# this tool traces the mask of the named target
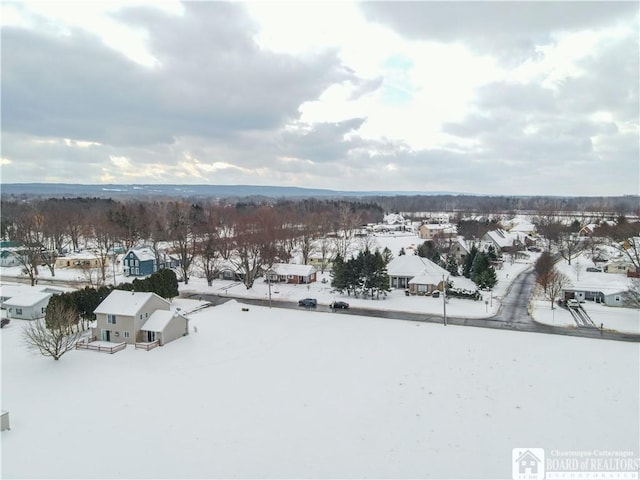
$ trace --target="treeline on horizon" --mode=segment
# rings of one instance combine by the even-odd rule
[[[4,205],[14,203],[64,203],[70,206],[76,204],[80,206],[115,203],[162,203],[180,200],[196,204],[215,204],[233,206],[240,210],[259,205],[271,205],[292,208],[301,212],[316,212],[336,209],[345,204],[349,204],[353,208],[366,213],[365,217],[378,216],[393,212],[453,212],[485,214],[505,214],[526,213],[544,215],[566,212],[577,213],[581,212],[606,214],[615,216],[622,215],[640,217],[640,195],[559,197],[551,196],[430,195],[365,196],[361,197],[343,196],[329,198],[323,197],[292,197],[280,198],[260,196],[232,197],[223,198],[195,196],[189,197],[157,196],[95,197],[50,197],[24,194],[16,195],[2,194],[0,203]]]

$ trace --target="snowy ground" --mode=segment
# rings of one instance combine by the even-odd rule
[[[72,351],[57,362],[28,353],[20,342],[21,321],[0,330],[2,353],[2,409],[10,412],[12,430],[2,432],[2,478],[511,478],[511,448],[522,447],[568,450],[633,450],[638,457],[640,344],[409,322],[252,306],[247,313],[234,301],[190,315],[193,334],[148,352],[129,348],[113,355],[82,350]],[[189,301],[178,299],[174,304],[189,312]]]

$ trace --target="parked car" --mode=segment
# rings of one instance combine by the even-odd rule
[[[10,319],[6,318],[4,318],[0,320],[0,328],[2,328],[10,323]]]
[[[580,306],[580,302],[576,299],[568,299],[567,302],[567,306],[570,308],[579,308]]]
[[[440,294],[440,291],[436,290],[432,292],[431,296],[434,298],[439,298]]]
[[[298,306],[312,307],[316,307],[317,305],[317,300],[313,298],[306,298],[298,301]]]
[[[603,269],[600,267],[587,267],[586,270],[588,272],[603,272]]]
[[[330,306],[333,309],[345,309],[349,308],[349,304],[343,301],[335,301],[331,303]]]

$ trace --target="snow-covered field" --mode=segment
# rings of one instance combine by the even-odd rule
[[[79,350],[70,352],[58,362],[28,353],[21,343],[19,320],[0,331],[2,351],[2,409],[10,411],[12,430],[2,432],[2,478],[511,478],[512,447],[530,447],[566,450],[631,450],[638,454],[640,344],[398,321],[309,311],[251,307],[247,313],[234,301],[191,314],[192,334],[149,352],[129,348],[115,355]],[[181,298],[173,303],[188,312],[191,303]]]

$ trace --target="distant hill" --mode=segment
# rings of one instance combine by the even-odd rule
[[[277,186],[242,185],[191,185],[169,184],[76,184],[54,183],[9,183],[0,185],[0,194],[20,196],[77,197],[141,197],[256,197],[279,198],[342,197],[392,196],[405,195],[460,195],[460,193],[448,192],[392,191],[344,191],[295,187]]]

